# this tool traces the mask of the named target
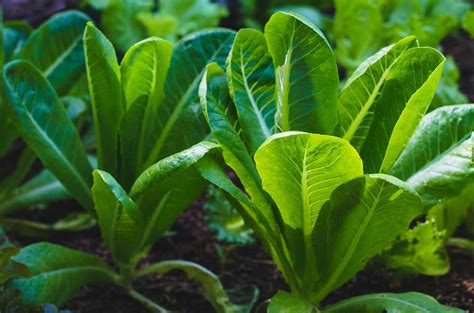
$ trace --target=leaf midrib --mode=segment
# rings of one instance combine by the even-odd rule
[[[173,190],[169,190],[161,199],[158,205],[153,211],[153,213],[151,217],[144,230],[141,245],[141,249],[143,249],[144,248],[146,243],[149,239],[151,233],[162,211],[162,210],[166,203]]]
[[[36,187],[28,190],[27,192],[19,194],[20,195],[23,197],[33,197],[37,195],[37,194],[41,194],[49,190],[56,190],[56,188],[60,188],[64,186],[58,181],[53,181],[55,182],[52,182],[42,185]]]
[[[266,124],[255,100],[253,94],[250,89],[249,87],[247,78],[244,64],[242,47],[241,46],[240,57],[240,64],[244,86],[251,104],[254,111],[256,115],[260,128],[267,139],[271,134],[270,131]]]
[[[382,296],[380,295],[376,296],[372,296],[368,295],[355,300],[347,300],[351,302],[350,303],[349,305],[354,304],[352,303],[364,302],[368,299],[374,298],[383,300],[387,299],[394,302],[402,303],[414,308],[422,310],[422,312],[430,312],[423,307],[408,301],[402,300],[398,298],[389,296]],[[331,312],[333,310],[328,310],[327,313]],[[333,306],[337,308],[337,304]],[[340,306],[344,307],[344,304]],[[345,303],[345,304],[349,303],[349,302]]]
[[[118,199],[116,199],[116,205],[111,209],[113,209],[112,220],[110,224],[109,233],[110,238],[111,250],[113,257],[113,259],[118,260],[119,260],[117,253],[118,253],[117,249],[116,234],[116,228],[117,220],[120,216],[120,211],[119,213],[121,203],[120,203]],[[114,198],[116,197],[113,191],[109,190]],[[108,189],[109,188],[107,184],[106,184]]]
[[[81,36],[77,36],[77,37],[68,48],[63,51],[55,60],[52,64],[51,64],[44,70],[43,74],[47,77],[56,69],[63,60],[65,60],[81,40]]]
[[[55,142],[51,140],[47,134],[40,126],[33,117],[25,105],[23,104],[24,109],[27,117],[33,125],[36,130],[41,137],[50,145],[59,157],[62,162],[70,171],[79,183],[79,184],[85,195],[90,195],[90,190],[88,185],[83,179],[82,175],[77,172],[75,168],[63,154],[61,150],[56,146]],[[82,203],[83,199],[76,199]]]
[[[415,172],[409,177],[407,177],[407,182],[411,181],[421,173],[430,168],[434,165],[439,162],[459,147],[463,145],[466,141],[467,140],[469,140],[472,135],[472,131],[471,133],[466,134],[462,139],[457,142],[455,142],[446,149],[441,153],[431,160],[428,161],[428,162],[418,169],[415,169]]]
[[[303,159],[303,163],[301,181],[301,193],[303,208],[303,237],[305,249],[305,258],[306,256],[305,265],[305,271],[306,275],[309,275],[312,267],[314,266],[312,258],[310,259],[313,255],[312,250],[313,248],[311,235],[312,231],[311,220],[311,206],[309,202],[309,196],[307,174],[307,155],[309,147],[309,142],[307,142],[305,148]]]
[[[53,182],[30,189],[24,193],[12,194],[10,198],[10,195],[7,200],[0,203],[0,214],[5,215],[9,213],[13,208],[9,205],[14,205],[18,202],[18,198],[21,197],[20,201],[24,201],[25,199],[32,198],[45,193],[49,191],[54,191],[61,187],[64,188],[62,184],[58,181]]]
[[[193,92],[201,81],[203,75],[207,68],[206,69],[206,65],[196,76],[193,81],[189,86],[187,90],[181,98],[170,117],[166,123],[165,126],[161,132],[158,139],[152,149],[142,169],[146,169],[154,163],[159,156],[161,150],[163,146],[165,140],[174,124],[175,124],[185,105],[191,97]],[[208,59],[206,64],[211,63],[219,54],[224,47],[229,38],[226,38],[212,56]]]
[[[157,52],[158,54],[157,48],[155,44],[153,44],[153,70],[151,86],[144,114],[144,122],[141,126],[138,147],[138,158],[139,162],[138,166],[136,170],[140,171],[140,167],[143,162],[144,154],[144,148],[145,138],[148,133],[147,131],[152,123],[150,123],[150,118],[154,117],[150,115],[149,117],[152,105],[154,105],[151,101],[156,100],[153,96],[156,90],[157,67],[158,63],[157,58]]]
[[[111,271],[108,269],[97,265],[97,266],[88,265],[86,266],[77,266],[58,269],[40,273],[30,278],[26,278],[25,280],[35,279],[39,279],[54,275],[60,275],[71,272],[84,271],[96,271],[104,273],[108,276],[114,280],[116,280],[116,274]]]
[[[293,51],[293,44],[295,33],[295,20],[292,20],[292,30],[289,44],[287,52],[285,55],[285,59],[284,63],[281,68],[278,69],[281,74],[283,68],[284,75],[283,80],[282,88],[284,88],[280,97],[281,115],[282,123],[281,128],[282,126],[282,131],[290,131],[291,127],[289,119],[290,111],[289,104],[290,76],[291,66],[291,62]]]
[[[394,65],[395,65],[402,56],[406,50],[405,48],[396,59],[384,71],[382,75],[375,86],[372,92],[360,111],[352,121],[350,126],[345,133],[342,138],[346,140],[351,141],[362,123],[367,115],[369,110],[373,105],[381,88]],[[375,64],[373,64],[366,70],[370,70],[368,69]],[[379,59],[378,62],[382,62]],[[387,54],[391,52],[389,51]]]
[[[91,54],[94,47],[89,47],[87,43],[89,40],[93,40],[93,36],[91,33],[89,36],[85,36],[84,43],[86,72],[87,78],[89,95],[95,133],[96,147],[96,153],[100,160],[99,164],[99,168],[102,167],[103,163],[102,157],[103,155],[102,136],[104,135],[101,130],[103,126],[100,122],[100,118],[97,113],[98,104],[96,101],[96,97],[95,86],[93,77],[93,71],[91,71],[92,65],[89,64],[89,50],[91,50]],[[85,35],[88,35],[88,32],[86,31]],[[104,52],[104,54],[104,60],[106,57]]]

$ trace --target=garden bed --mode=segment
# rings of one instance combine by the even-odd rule
[[[168,260],[183,260],[195,262],[209,269],[217,275],[233,300],[238,303],[254,301],[254,313],[266,312],[268,301],[280,290],[288,290],[288,286],[274,264],[273,260],[264,250],[259,242],[246,245],[233,245],[217,241],[215,234],[209,230],[205,217],[206,213],[204,206],[208,197],[204,195],[181,215],[168,233],[156,242],[145,259],[141,261],[142,265]],[[474,312],[474,256],[465,250],[449,247],[448,252],[451,264],[450,272],[441,276],[426,276],[420,275],[398,276],[377,263],[377,259],[370,261],[366,268],[322,301],[323,307],[354,296],[383,292],[405,292],[416,291],[432,296],[442,304]],[[201,286],[187,279],[186,275],[177,271],[172,271],[164,276],[140,278],[132,286],[143,295],[170,310],[186,313],[201,313],[213,312],[213,307],[203,296]],[[81,288],[79,292],[61,308],[79,312],[96,313],[129,312],[140,313],[150,312],[143,305],[130,298],[122,288],[111,284],[92,284]],[[460,69],[460,89],[474,103],[474,41],[462,30],[442,41],[443,53],[452,55]],[[110,252],[103,240],[98,225],[86,230],[73,232],[55,232],[46,241],[99,256],[113,268],[117,270]],[[50,223],[65,217],[67,213],[84,211],[77,202],[70,200],[55,203],[44,209],[17,213],[12,216],[45,223]],[[54,12],[75,6],[76,1],[46,1],[44,6],[26,7],[11,11],[6,17],[26,19],[36,26]],[[19,140],[13,146],[7,158],[0,166],[0,173],[7,174],[12,172],[24,146]],[[12,232],[7,235],[17,247],[23,247],[43,240],[43,237],[34,239]],[[28,177],[31,178],[41,170],[41,163],[37,160]],[[228,18],[225,25],[232,25]],[[471,235],[460,233],[464,237]]]

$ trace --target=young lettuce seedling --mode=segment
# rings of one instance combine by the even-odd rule
[[[300,312],[371,312],[387,310],[414,312],[421,306],[432,312],[458,311],[438,304],[435,299],[418,293],[369,295],[353,298],[321,309],[321,303],[326,296],[349,280],[374,257],[385,249],[403,232],[407,230],[412,220],[423,213],[422,201],[410,185],[386,173],[397,160],[415,131],[435,92],[445,58],[433,48],[420,48],[412,36],[384,49],[363,63],[338,96],[339,79],[334,55],[322,33],[302,17],[291,13],[275,13],[266,25],[264,34],[254,30],[241,30],[237,35],[228,58],[226,73],[216,64],[210,64],[200,86],[201,104],[213,136],[222,148],[223,158],[238,176],[246,192],[235,186],[219,165],[208,159],[198,165],[204,177],[234,198],[236,207],[255,232],[288,283],[291,293],[279,292],[271,301],[269,312],[295,311]]]

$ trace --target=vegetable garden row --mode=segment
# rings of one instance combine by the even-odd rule
[[[245,1],[225,4],[201,0],[171,1],[132,1],[112,0],[83,2],[86,13],[74,9],[57,13],[33,30],[25,21],[4,21],[0,28],[1,43],[0,158],[0,312],[175,312],[293,312],[297,313],[388,312],[462,312],[474,310],[474,158],[473,154],[474,106],[458,87],[459,71],[452,57],[443,55],[441,43],[446,36],[474,36],[474,4],[466,1],[351,0],[323,1],[317,6]],[[467,259],[462,289],[468,297],[443,303],[438,294],[390,291],[333,297],[367,267],[393,275],[394,285],[410,277],[445,276],[452,270],[450,256]],[[208,216],[191,226],[210,235],[223,266],[211,269],[190,259],[156,257],[164,243],[180,236],[175,223],[191,212],[204,212]],[[237,277],[225,277],[225,268],[233,249],[263,249],[266,257],[277,270],[270,290],[244,286]],[[176,270],[185,274],[169,284],[186,281],[208,307],[158,302],[140,287],[166,281]],[[101,298],[101,290],[115,288],[117,297],[129,297],[136,308],[75,309],[74,301],[87,287],[95,284],[101,286],[92,297]],[[101,250],[81,249],[79,241],[90,233]],[[225,16],[234,30],[217,26]],[[240,262],[258,262],[251,256]]]

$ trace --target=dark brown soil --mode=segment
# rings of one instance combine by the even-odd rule
[[[468,97],[471,102],[474,102],[474,39],[470,39],[467,33],[460,31],[458,35],[449,37],[443,42],[444,54],[453,56],[461,72],[460,87],[463,93]]]
[[[437,277],[429,276],[411,276],[400,280],[390,273],[385,270],[374,265],[370,265],[344,286],[335,292],[326,299],[326,303],[336,302],[338,300],[368,293],[381,292],[403,292],[416,291],[430,295],[437,299],[440,303],[464,309],[474,313],[474,258],[462,251],[450,249],[449,253],[451,260],[451,271],[446,275]]]

